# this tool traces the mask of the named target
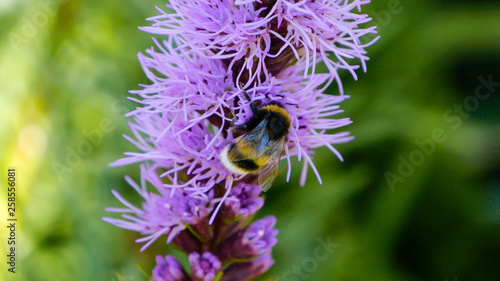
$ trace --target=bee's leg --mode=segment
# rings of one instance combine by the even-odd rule
[[[235,135],[240,135],[246,133],[247,133],[248,129],[247,130],[247,125],[245,124],[241,125],[234,125],[232,128],[232,130]]]
[[[235,124],[237,120],[237,118],[233,115],[234,116],[231,121],[231,127],[233,128],[238,126],[236,125]]]
[[[233,134],[233,136],[237,137],[246,133],[248,133],[248,128],[247,124],[237,125],[234,124],[237,120],[238,119],[234,118],[231,123],[232,123],[231,130]]]
[[[246,124],[238,125],[234,124],[237,122],[237,118],[235,117],[233,117],[231,121],[231,127],[234,132],[234,130],[238,131],[242,131],[245,132],[249,129],[247,129],[247,125]]]
[[[250,107],[253,113],[256,114],[257,114],[257,108],[255,104],[250,98],[246,91],[243,89],[243,85],[244,84],[240,83],[240,88],[242,89],[242,93],[247,101],[250,102]]]

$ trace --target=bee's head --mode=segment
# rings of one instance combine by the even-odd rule
[[[278,133],[276,134],[283,133],[288,129],[287,125],[284,120],[277,115],[271,115],[270,118],[268,125],[268,128],[274,133]]]
[[[267,127],[272,134],[272,139],[277,139],[282,137],[288,134],[288,130],[290,126],[290,118],[288,113],[280,104],[272,103],[274,104],[269,104],[261,107],[261,110],[265,111],[268,119]]]

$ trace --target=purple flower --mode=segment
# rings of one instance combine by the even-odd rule
[[[212,59],[204,58],[190,50],[175,51],[173,46],[158,46],[162,52],[148,51],[152,58],[140,57],[146,72],[153,83],[134,93],[142,98],[138,101],[145,106],[130,113],[134,118],[134,123],[129,124],[135,138],[126,138],[144,152],[140,153],[125,153],[128,157],[114,162],[113,166],[128,164],[136,162],[152,162],[152,168],[165,170],[161,177],[167,178],[170,183],[164,185],[173,189],[182,188],[200,196],[222,183],[222,188],[229,192],[233,180],[242,178],[231,173],[221,164],[219,156],[224,147],[234,140],[229,126],[235,118],[235,124],[245,123],[253,114],[248,101],[243,96],[242,90],[233,85],[230,75],[224,75],[222,70],[223,66]],[[291,175],[290,157],[296,154],[299,160],[305,159],[301,182],[304,186],[307,168],[311,167],[321,183],[320,177],[312,161],[313,148],[326,146],[342,160],[340,154],[332,145],[348,142],[352,139],[347,132],[330,134],[326,131],[339,128],[351,123],[349,118],[332,119],[331,117],[343,112],[338,104],[349,97],[327,95],[322,92],[329,84],[329,74],[317,74],[306,79],[302,78],[307,64],[300,63],[286,69],[267,83],[246,90],[253,101],[264,104],[278,101],[290,114],[292,124],[289,135],[289,141],[285,148],[288,170],[287,181]],[[180,180],[184,175],[188,176],[186,181]],[[173,44],[171,40],[164,44]]]
[[[229,176],[218,158],[218,153],[225,145],[224,135],[231,120],[226,115],[229,107],[226,102],[236,97],[231,76],[226,74],[221,62],[204,58],[192,52],[186,51],[178,52],[173,49],[174,40],[171,38],[164,46],[156,42],[161,52],[157,53],[152,49],[147,52],[152,58],[140,54],[139,58],[149,79],[154,83],[150,85],[144,85],[144,90],[132,92],[141,99],[134,99],[145,106],[129,113],[135,120],[129,125],[135,138],[125,137],[140,149],[143,153],[125,153],[128,157],[111,164],[115,166],[139,162],[153,162],[152,167],[166,170],[161,176],[170,181],[164,186],[174,188],[183,188],[194,191],[202,195]],[[214,126],[210,120],[217,120],[219,126]],[[187,173],[188,179],[184,181],[179,180]]]
[[[191,265],[192,271],[192,281],[212,281],[221,270],[221,263],[217,257],[209,252],[206,252],[201,255],[196,252],[189,254],[188,258]]]
[[[145,31],[170,37],[160,43],[154,39],[158,51],[152,48],[146,51],[148,56],[140,54],[139,59],[152,85],[143,85],[144,90],[132,91],[138,97],[132,99],[143,105],[128,115],[135,118],[130,125],[134,138],[128,137],[143,153],[125,153],[128,157],[114,162],[114,166],[138,162],[152,162],[152,167],[166,170],[161,176],[170,179],[169,187],[191,190],[201,196],[216,185],[221,184],[228,193],[233,179],[241,179],[225,169],[220,162],[219,155],[222,149],[234,139],[229,129],[232,121],[236,117],[235,125],[245,123],[253,114],[242,92],[243,88],[250,94],[253,101],[265,104],[273,101],[281,103],[291,116],[292,122],[288,144],[285,148],[287,162],[292,155],[305,159],[300,183],[304,186],[307,169],[310,165],[320,182],[320,177],[312,161],[313,149],[325,145],[343,160],[333,145],[351,141],[347,133],[328,134],[327,130],[340,128],[351,123],[348,118],[330,119],[334,115],[341,113],[338,104],[349,97],[327,95],[322,92],[336,79],[342,92],[337,70],[345,67],[355,76],[354,70],[358,66],[350,66],[345,59],[359,58],[364,69],[366,59],[364,48],[374,42],[362,45],[359,38],[370,33],[375,33],[375,26],[364,29],[358,26],[372,20],[366,15],[359,15],[351,11],[370,2],[361,0],[346,1],[334,0],[313,1],[309,0],[298,2],[289,0],[269,1],[228,1],[172,0],[168,6],[172,11],[149,19],[154,22],[153,27],[144,27]],[[329,73],[316,74],[315,65],[323,61],[329,69]],[[183,175],[189,176],[185,182],[179,182]],[[289,163],[287,181],[290,177],[291,168]],[[295,56],[296,64],[289,65]]]
[[[215,227],[210,225],[208,219],[217,200],[210,194],[207,198],[192,196],[184,190],[175,191],[164,186],[156,170],[151,169],[146,165],[141,165],[141,185],[137,184],[128,177],[125,178],[129,183],[145,200],[141,209],[126,201],[118,192],[113,191],[114,196],[127,208],[107,208],[108,211],[122,213],[122,219],[106,218],[102,220],[123,228],[136,231],[146,236],[135,241],[142,243],[146,242],[141,251],[145,249],[157,239],[163,236],[167,236],[167,243],[173,243],[186,253],[190,253],[188,258],[193,270],[189,278],[177,261],[171,257],[157,256],[157,265],[153,270],[153,281],[166,280],[177,280],[208,281],[213,280],[222,269],[221,259],[233,260],[244,259],[249,260],[238,266],[229,266],[229,276],[236,274],[235,272],[247,272],[256,276],[261,274],[271,266],[272,262],[263,263],[259,258],[254,264],[253,259],[262,254],[270,253],[271,249],[277,242],[276,237],[278,231],[273,228],[277,220],[271,216],[255,222],[243,229],[241,223],[225,223],[222,215]],[[262,206],[262,200],[259,196],[260,190],[259,186],[240,183],[234,186],[228,199],[239,200],[239,204],[231,204],[229,200],[224,204],[224,208],[228,208],[228,213],[240,214],[248,216]],[[216,256],[208,252],[200,254],[201,250],[211,246],[222,249]],[[155,192],[150,192],[147,187],[148,183],[155,188]]]
[[[221,216],[228,218],[238,218],[245,219],[252,215],[256,212],[263,206],[264,202],[263,198],[259,197],[261,192],[261,188],[257,185],[253,185],[244,183],[239,183],[231,188],[228,198],[224,201],[224,205],[221,211]]]
[[[156,259],[157,264],[153,270],[152,281],[188,281],[190,280],[186,273],[182,267],[175,258],[171,256],[167,256],[164,258],[161,256],[157,256]]]
[[[232,259],[248,259],[271,252],[272,247],[277,243],[276,237],[279,231],[273,228],[276,223],[276,218],[272,216],[268,216],[253,223],[229,237],[221,246],[218,254],[221,260]]]
[[[143,244],[142,251],[159,238],[165,236],[168,243],[172,243],[187,254],[192,268],[190,277],[173,257],[157,257],[157,265],[153,270],[153,280],[173,280],[210,281],[215,279],[229,281],[250,280],[268,270],[274,262],[270,253],[277,241],[276,218],[269,216],[244,226],[264,204],[253,175],[237,175],[226,169],[220,159],[221,151],[242,134],[232,127],[244,124],[255,115],[255,107],[277,102],[289,115],[290,123],[280,160],[285,159],[288,165],[287,182],[291,175],[291,157],[296,156],[303,164],[300,182],[304,186],[309,166],[313,171],[321,184],[321,178],[311,159],[315,149],[326,145],[342,162],[342,157],[334,146],[352,140],[348,132],[332,132],[351,123],[349,118],[333,118],[343,112],[338,105],[349,97],[344,95],[338,71],[345,68],[356,79],[355,70],[360,67],[349,63],[358,60],[365,72],[367,58],[364,48],[376,41],[378,37],[364,44],[359,39],[365,35],[375,33],[375,27],[359,28],[371,20],[368,16],[355,14],[369,0],[213,0],[171,0],[167,6],[173,13],[166,13],[159,9],[161,15],[148,19],[154,22],[152,26],[141,29],[154,34],[168,36],[161,41],[152,38],[156,46],[139,55],[139,61],[151,83],[142,86],[141,90],[131,92],[133,101],[141,105],[126,116],[133,118],[129,125],[132,135],[124,137],[136,146],[140,152],[126,152],[125,158],[115,161],[111,167],[141,162],[141,180],[139,185],[127,176],[126,181],[145,199],[141,207],[134,206],[113,190],[114,196],[126,207],[106,209],[121,214],[121,218],[104,218],[103,220],[122,228],[139,232],[143,237],[135,241]],[[338,84],[340,95],[327,95],[325,91],[334,81]],[[317,73],[316,66],[319,62],[327,66],[328,73]],[[148,184],[155,188],[148,191]]]
[[[337,79],[341,93],[342,91],[341,83],[337,73],[338,69],[347,69],[356,78],[354,71],[357,67],[348,65],[346,59],[359,59],[365,71],[367,58],[364,48],[374,43],[378,38],[366,44],[361,44],[360,37],[369,34],[376,34],[375,27],[362,28],[358,26],[370,22],[371,18],[351,12],[353,9],[361,10],[361,6],[370,2],[365,0],[328,0],[318,1],[308,0],[296,2],[291,0],[263,1],[242,0],[230,1],[173,0],[166,6],[174,12],[168,13],[160,10],[161,14],[148,19],[153,22],[152,27],[143,27],[144,31],[159,35],[166,35],[179,38],[179,47],[191,49],[210,58],[225,61],[228,70],[234,72],[237,83],[244,82],[246,88],[255,81],[259,84],[265,82],[267,74],[275,75],[294,58],[299,61],[304,60],[311,71],[304,74],[315,74],[315,64],[321,61],[325,62],[332,79]]]
[[[275,263],[270,254],[266,254],[248,262],[243,262],[233,263],[228,266],[224,271],[221,281],[246,281],[251,280],[260,275],[264,273]]]
[[[175,192],[166,188],[157,174],[155,170],[152,170],[143,165],[141,168],[141,175],[142,177],[141,186],[137,185],[131,178],[126,177],[127,182],[143,197],[145,201],[141,209],[133,205],[126,200],[117,192],[113,191],[114,196],[127,208],[107,208],[106,211],[113,212],[123,213],[122,218],[124,219],[103,218],[103,220],[122,228],[137,231],[146,236],[137,240],[137,242],[147,242],[141,249],[141,251],[145,250],[150,244],[163,235],[168,235],[167,242],[171,242],[177,234],[186,229],[188,225],[196,226],[204,221],[207,226],[209,213],[213,210],[210,201],[212,196],[209,193],[206,198],[192,195],[182,190]],[[158,193],[148,192],[146,184],[148,182],[154,186]]]

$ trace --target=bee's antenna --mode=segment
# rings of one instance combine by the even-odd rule
[[[242,92],[244,96],[247,100],[247,101],[252,102],[250,98],[244,89],[243,91],[242,89]]]
[[[242,89],[242,92],[244,96],[247,100],[248,101],[250,102],[250,106],[252,110],[253,113],[256,114],[257,114],[257,109],[255,104],[250,98],[246,92],[246,91]]]

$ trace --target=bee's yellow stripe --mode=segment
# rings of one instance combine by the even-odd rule
[[[266,105],[262,106],[262,109],[278,114],[286,119],[290,125],[290,119],[289,114],[284,108],[274,104],[268,104],[270,105]]]

